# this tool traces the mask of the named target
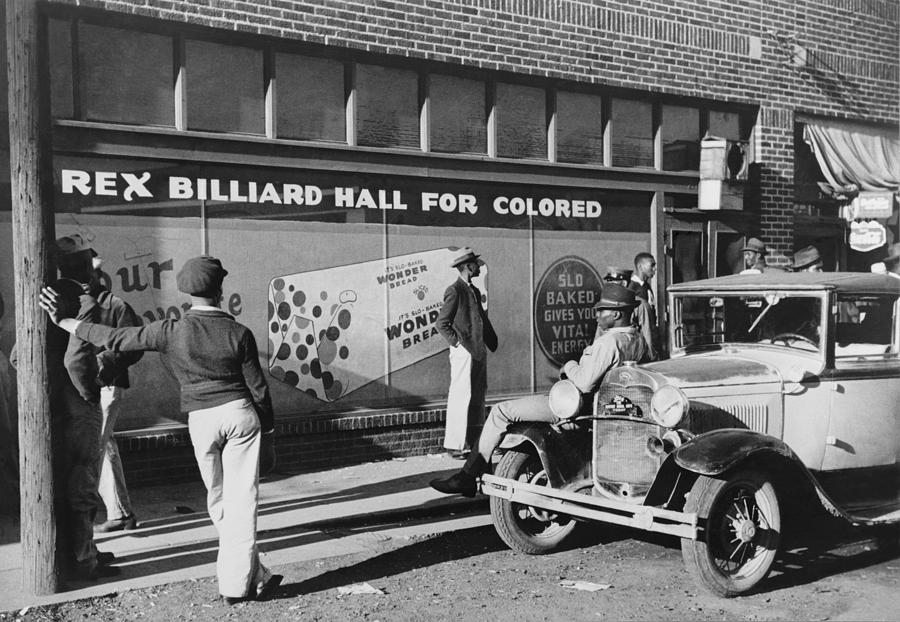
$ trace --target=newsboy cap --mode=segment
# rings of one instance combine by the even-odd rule
[[[602,288],[599,301],[592,307],[596,310],[609,309],[628,309],[636,306],[636,301],[635,292],[623,286],[616,283],[607,283]]]
[[[224,277],[229,273],[223,268],[220,259],[208,256],[200,256],[189,259],[182,267],[178,273],[176,279],[178,290],[184,293],[194,296],[208,296],[218,291],[221,287]]]
[[[742,251],[753,251],[758,253],[761,255],[767,255],[767,248],[765,244],[759,239],[754,237],[750,238],[741,250]]]
[[[791,268],[795,270],[801,270],[817,263],[821,263],[822,259],[819,252],[815,246],[810,245],[794,253]]]
[[[479,263],[479,265],[484,265],[483,261],[479,260],[480,255],[476,254],[470,247],[464,247],[459,249],[458,249],[454,255],[451,267],[456,267],[464,263],[472,261]]]

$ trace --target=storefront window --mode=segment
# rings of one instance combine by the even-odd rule
[[[485,84],[480,81],[433,73],[430,77],[429,95],[431,108],[430,123],[431,150],[436,152],[485,154],[487,149],[486,115],[485,110]]]
[[[663,169],[675,171],[688,170],[699,170],[700,145],[699,114],[698,109],[678,106],[662,105]]]
[[[413,71],[372,65],[358,64],[356,84],[358,94],[357,107],[357,141],[359,145],[378,147],[403,147],[416,148],[420,147],[418,104],[418,75]]]
[[[53,19],[48,19],[49,38],[49,62],[51,113],[54,118],[69,119],[74,116],[72,67],[72,47],[70,22]]]
[[[497,128],[497,155],[501,157],[547,160],[546,119],[546,96],[543,89],[518,85],[498,83],[496,100]]]
[[[654,162],[652,108],[652,104],[648,102],[618,99],[612,99],[612,165],[624,167],[654,167]]]
[[[342,62],[335,60],[278,53],[276,57],[277,135],[282,138],[346,142],[346,122],[344,88],[344,67]]]
[[[260,134],[265,134],[263,54],[261,50],[220,44],[205,41],[189,40],[185,45],[187,116],[187,129]]]
[[[603,154],[602,99],[598,96],[588,94],[560,91],[557,95],[557,161],[562,162],[603,164]]]
[[[81,23],[79,27],[79,47],[85,120],[153,125],[174,126],[173,42],[171,38],[151,33],[113,28]]]

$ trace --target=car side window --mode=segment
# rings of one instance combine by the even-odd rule
[[[835,357],[875,357],[882,358],[887,354],[897,354],[894,335],[896,296],[882,295],[847,295],[838,297],[835,339]]]

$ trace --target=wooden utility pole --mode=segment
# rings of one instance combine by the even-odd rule
[[[46,23],[39,13],[37,0],[6,0],[6,16],[13,241],[15,287],[21,502],[20,522],[23,557],[23,589],[35,595],[55,593],[58,589],[57,541],[51,442],[51,419],[47,347],[48,322],[38,304],[38,294],[52,267],[49,262],[49,242],[54,239],[50,139],[50,127]]]

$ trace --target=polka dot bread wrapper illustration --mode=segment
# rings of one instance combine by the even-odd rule
[[[446,342],[437,334],[436,321],[446,287],[458,276],[458,271],[450,266],[455,249],[445,248],[272,278],[269,288],[269,370],[273,377],[320,400],[332,402],[363,386],[387,376],[385,350],[389,349],[390,370],[395,371],[416,363],[447,348]],[[483,275],[475,281],[485,298],[486,286]]]

